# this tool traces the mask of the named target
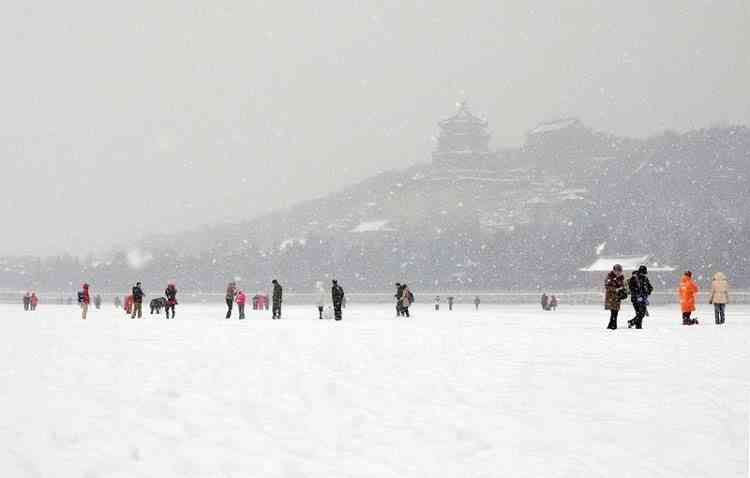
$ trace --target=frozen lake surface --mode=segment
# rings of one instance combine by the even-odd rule
[[[248,321],[224,320],[222,306],[178,305],[177,320],[130,320],[109,304],[83,322],[76,306],[41,306],[36,313],[24,313],[19,306],[1,305],[0,396],[0,477],[501,477],[746,477],[748,469],[748,413],[750,389],[750,306],[729,306],[726,326],[714,326],[708,305],[699,311],[701,326],[681,327],[677,306],[653,308],[643,330],[606,331],[607,315],[601,307],[577,306],[546,313],[533,306],[485,306],[477,313],[469,305],[436,313],[427,305],[415,307],[413,319],[397,319],[391,306],[353,304],[344,311],[344,321],[317,320],[314,307],[289,306],[282,321],[270,321],[270,312],[248,312]],[[620,326],[632,315],[626,307]]]

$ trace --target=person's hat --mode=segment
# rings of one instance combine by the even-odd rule
[[[337,280],[333,279],[332,282],[333,284],[337,284]]]
[[[622,265],[618,264],[615,264],[613,268],[614,271],[622,272],[623,270],[623,269]]]
[[[692,277],[692,272],[690,271],[686,271],[684,275],[688,277]]]
[[[638,272],[643,274],[647,274],[648,271],[646,266],[645,265],[641,265],[638,270]]]
[[[273,279],[272,282],[272,283],[276,284],[274,283],[277,283],[277,280],[275,279]]]

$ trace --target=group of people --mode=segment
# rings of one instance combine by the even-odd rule
[[[611,312],[607,328],[611,330],[617,329],[617,321],[621,303],[629,297],[636,315],[628,321],[628,328],[642,329],[643,320],[648,314],[649,299],[654,289],[648,277],[648,268],[643,264],[631,275],[626,284],[623,268],[620,264],[615,264],[605,279],[605,310]],[[691,271],[685,271],[681,277],[677,292],[679,299],[683,325],[698,325],[698,319],[691,316],[696,309],[696,299],[699,289]],[[725,324],[725,311],[726,305],[729,301],[729,284],[725,275],[718,271],[712,278],[709,302],[714,306],[715,324]]]
[[[343,311],[342,310],[346,304],[345,294],[343,288],[339,285],[337,280],[332,280],[332,284],[330,294],[333,310],[333,318],[338,321],[342,320]],[[322,282],[317,282],[316,287],[318,292],[316,304],[318,312],[318,319],[330,318],[330,315],[324,315],[325,308],[328,294],[323,287]]]
[[[558,303],[558,298],[554,295],[549,296],[544,292],[541,297],[541,304],[542,310],[547,311],[553,311],[557,309]]]
[[[449,311],[452,311],[455,299],[453,296],[449,296],[446,298],[447,302]],[[440,310],[441,299],[440,295],[435,297],[434,308],[436,312]],[[479,296],[476,296],[473,301],[475,306],[475,310],[478,310],[479,306],[481,302]]]
[[[225,319],[230,319],[232,315],[233,307],[236,303],[239,313],[239,320],[243,320],[246,318],[245,311],[247,296],[244,291],[238,288],[236,282],[233,281],[228,283],[225,296],[227,308]],[[342,320],[342,311],[345,301],[345,293],[338,281],[334,279],[330,290],[334,319],[338,321]],[[273,320],[280,320],[282,316],[283,288],[278,279],[273,279],[272,282],[271,307]],[[318,315],[320,319],[324,318],[323,313],[326,301],[326,295],[321,282],[317,282],[318,294],[318,299],[316,303],[318,311]],[[257,310],[262,310],[263,299],[265,299],[266,309],[268,300],[266,296],[260,295],[256,295],[253,299],[253,308]]]
[[[126,314],[132,319],[143,319],[143,303],[146,296],[143,290],[142,284],[139,280],[131,289],[130,293],[124,296],[124,302],[118,295],[114,299],[115,308],[122,307]],[[161,314],[161,310],[164,308],[166,319],[175,319],[177,300],[177,291],[176,287],[173,283],[169,283],[164,292],[164,297],[160,297],[150,300],[150,314]],[[78,301],[82,311],[82,318],[86,319],[90,300],[91,302],[89,291],[90,287],[88,283],[82,284],[82,290],[78,292]],[[97,309],[101,306],[101,298],[98,294],[95,298],[95,305]]]
[[[39,298],[34,291],[29,291],[24,294],[23,299],[23,305],[25,311],[35,311],[39,302]]]

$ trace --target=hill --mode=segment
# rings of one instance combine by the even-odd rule
[[[541,124],[529,132],[525,145],[517,150],[488,151],[480,145],[466,143],[481,138],[486,124],[460,113],[441,126],[438,151],[432,163],[386,172],[324,197],[238,224],[217,225],[178,235],[154,236],[138,244],[135,251],[118,251],[105,258],[81,260],[70,258],[6,258],[0,285],[64,289],[73,279],[88,278],[102,288],[120,289],[136,276],[153,285],[175,280],[186,290],[221,290],[229,278],[240,278],[248,290],[265,288],[271,277],[278,277],[293,290],[310,290],[316,281],[336,277],[350,290],[384,290],[399,278],[419,289],[559,289],[590,287],[598,282],[577,270],[596,260],[597,254],[618,255],[648,254],[679,269],[692,269],[700,279],[717,269],[729,273],[736,286],[748,287],[746,253],[750,244],[750,202],[748,170],[750,165],[750,129],[743,127],[719,127],[680,134],[668,133],[642,140],[616,137],[596,132],[573,119]],[[470,123],[475,132],[466,134],[465,125]]]

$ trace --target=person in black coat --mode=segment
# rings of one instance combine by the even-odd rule
[[[165,310],[166,318],[169,319],[170,317],[170,309],[171,311],[171,318],[174,319],[175,317],[175,308],[177,304],[177,298],[176,300],[177,291],[176,286],[170,283],[165,290],[166,302],[165,306]]]
[[[272,300],[272,319],[281,319],[281,308],[283,291],[282,287],[276,279],[272,280],[273,285]]]
[[[344,298],[344,292],[342,287],[338,284],[337,280],[333,280],[331,294],[332,292],[332,300],[334,311],[334,316],[335,320],[342,320],[342,305]]]
[[[142,289],[141,282],[137,282],[135,286],[132,288],[133,304],[133,308],[131,318],[134,319],[137,315],[139,319],[142,318],[142,307],[144,296],[145,295]]]
[[[628,282],[628,286],[632,303],[635,313],[635,317],[628,321],[628,328],[634,327],[641,330],[643,319],[647,314],[647,307],[649,304],[649,297],[654,290],[647,276],[648,271],[646,265],[641,265],[638,270],[634,272]]]
[[[401,299],[403,292],[405,286],[397,282],[395,284],[396,288],[396,292],[394,296],[396,300],[396,313],[397,317],[404,315]]]

